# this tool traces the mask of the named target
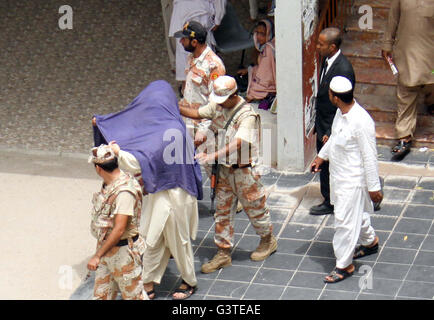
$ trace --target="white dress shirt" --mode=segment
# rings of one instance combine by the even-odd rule
[[[321,158],[330,162],[330,176],[331,198],[335,198],[334,190],[338,188],[353,187],[358,186],[367,188],[369,192],[381,190],[378,172],[375,127],[374,122],[368,113],[354,99],[354,104],[350,110],[344,115],[338,107],[332,126],[332,129],[330,138],[317,155]]]
[[[335,61],[341,53],[341,52],[340,48],[331,58],[328,58],[324,61],[328,63],[327,67],[326,72],[321,74],[320,82],[321,82],[324,75],[327,74],[327,73]]]

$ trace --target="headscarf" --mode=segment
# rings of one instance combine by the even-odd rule
[[[265,23],[266,29],[266,42],[262,45],[260,45],[257,39],[257,36],[256,31],[254,32],[253,37],[255,48],[260,52],[262,52],[267,44],[267,43],[271,42],[274,38],[274,30],[273,25],[270,20],[266,19],[263,19],[258,22],[262,22]],[[258,25],[257,25],[255,29],[256,29]]]

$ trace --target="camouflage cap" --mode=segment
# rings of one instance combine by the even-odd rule
[[[209,97],[209,100],[216,103],[217,104],[221,104],[225,102],[229,97],[237,91],[237,84],[235,78],[234,78],[230,76],[219,76],[213,83],[213,89]]]
[[[103,144],[100,145],[100,146],[92,148],[91,150],[91,154],[88,159],[88,163],[102,164],[106,163],[116,158],[115,154],[112,150],[110,146]]]

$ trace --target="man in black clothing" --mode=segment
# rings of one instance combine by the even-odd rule
[[[353,68],[351,64],[345,56],[341,53],[340,46],[342,42],[341,30],[335,28],[327,28],[322,30],[318,38],[317,49],[322,59],[320,78],[320,83],[316,98],[316,108],[315,131],[317,134],[317,150],[318,152],[327,141],[331,133],[331,128],[337,108],[333,105],[329,99],[329,85],[332,78],[336,76],[342,76],[348,78],[354,87],[355,83],[355,76]],[[328,162],[324,162],[321,167],[320,176],[321,193],[325,200],[321,204],[314,206],[310,209],[310,214],[315,215],[333,214],[333,207],[330,203],[329,168]]]

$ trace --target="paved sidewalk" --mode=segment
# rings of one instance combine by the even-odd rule
[[[237,214],[232,266],[210,274],[201,274],[200,265],[212,258],[216,251],[213,240],[214,230],[214,219],[209,213],[209,180],[205,184],[205,199],[199,202],[200,213],[199,232],[194,244],[198,290],[191,298],[196,300],[221,299],[246,300],[254,299],[277,300],[306,299],[311,300],[352,299],[434,299],[434,173],[428,163],[424,165],[426,176],[406,176],[421,168],[414,164],[409,166],[398,164],[399,175],[389,174],[395,164],[383,161],[380,165],[382,175],[385,179],[385,197],[380,210],[372,215],[371,222],[380,238],[380,253],[355,261],[356,271],[352,277],[337,284],[324,284],[322,278],[336,266],[331,242],[333,235],[333,216],[311,216],[308,212],[310,206],[321,201],[318,178],[309,173],[301,174],[274,172],[263,177],[262,181],[270,193],[267,201],[279,246],[277,252],[262,262],[254,262],[249,259],[250,252],[255,249],[259,241],[244,212]],[[171,260],[161,284],[156,286],[157,300],[171,299],[170,294],[181,282],[175,263]],[[77,290],[71,299],[89,299],[92,294],[92,277]],[[418,159],[427,157],[432,160],[432,151],[423,155],[416,152],[412,155]]]

